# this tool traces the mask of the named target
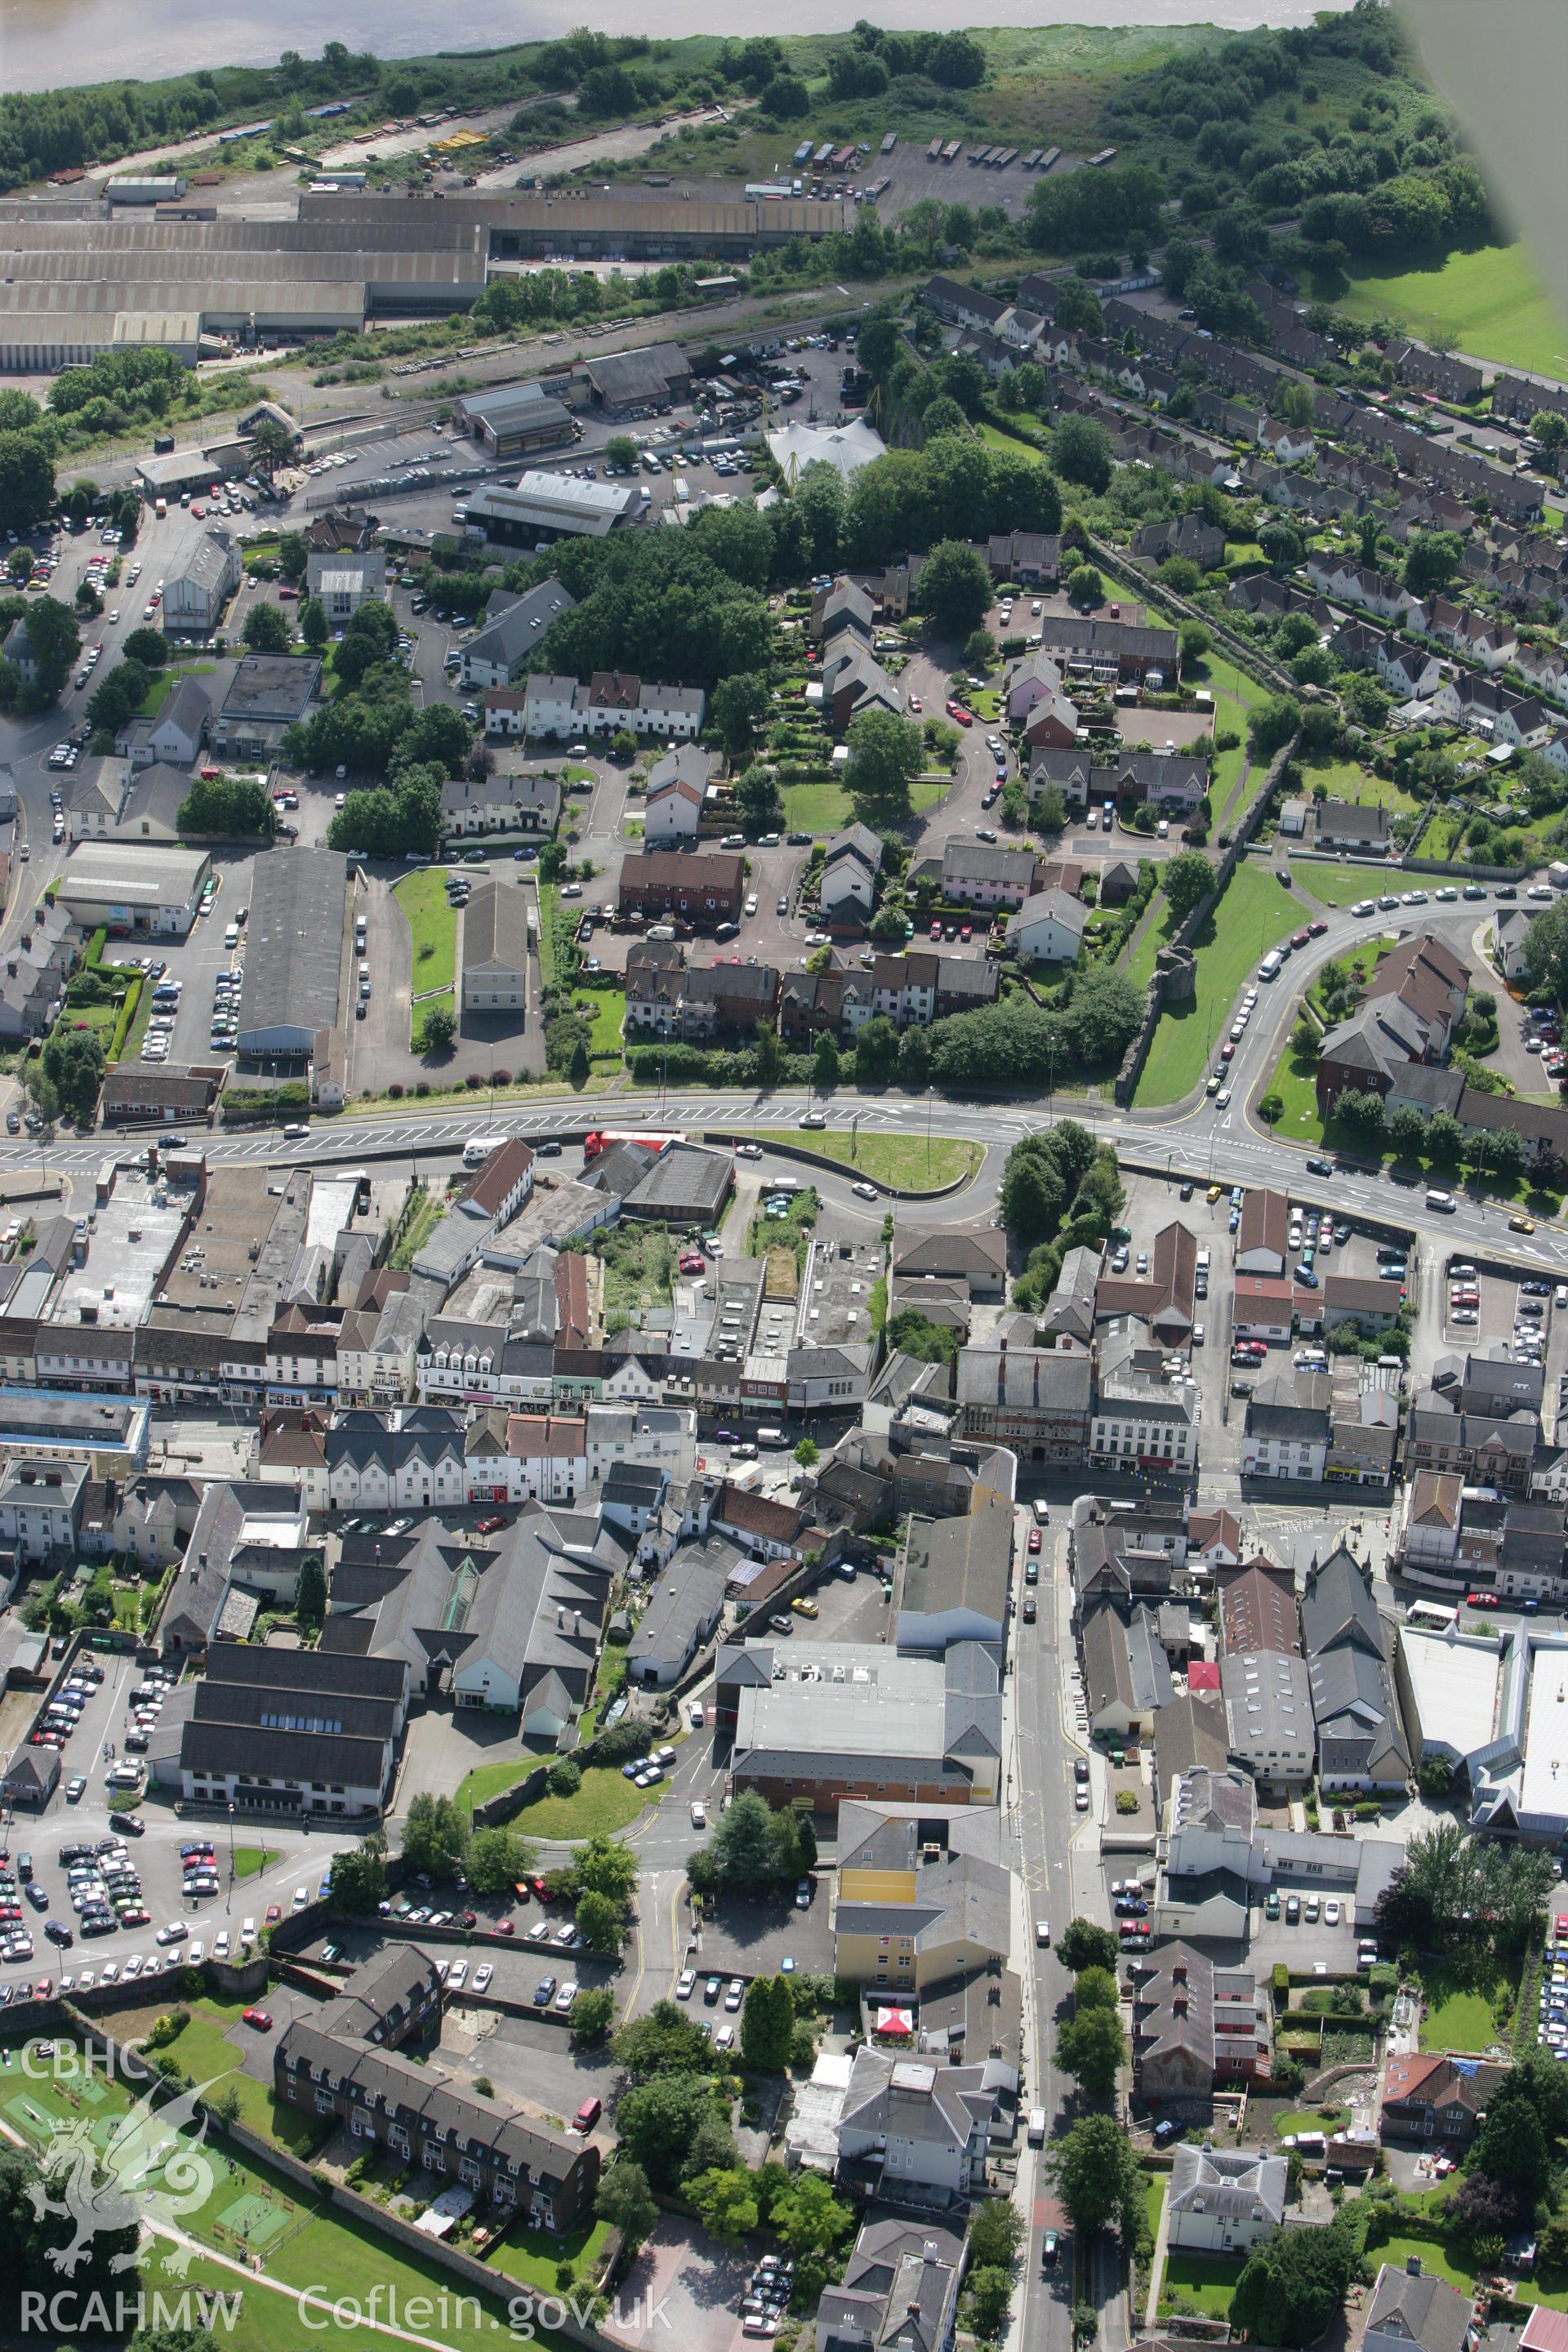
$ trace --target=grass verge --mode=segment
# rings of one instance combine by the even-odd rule
[[[457,917],[446,896],[446,868],[417,869],[403,876],[394,887],[394,894],[408,922],[413,940],[412,989],[416,997],[437,990],[451,990],[455,981]]]
[[[973,1171],[984,1158],[984,1146],[957,1139],[894,1135],[860,1135],[858,1140],[848,1133],[830,1131],[803,1136],[793,1130],[757,1130],[755,1139],[765,1145],[790,1145],[853,1169],[859,1174],[912,1192],[940,1188]]]

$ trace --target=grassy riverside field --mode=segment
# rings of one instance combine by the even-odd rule
[[[1568,328],[1538,278],[1526,247],[1521,243],[1450,254],[1438,267],[1397,267],[1359,271],[1331,298],[1335,307],[1360,321],[1391,319],[1414,337],[1450,339],[1457,349],[1510,368],[1538,373],[1561,374],[1568,350]]]

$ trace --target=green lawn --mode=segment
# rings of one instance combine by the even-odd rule
[[[1282,1139],[1316,1145],[1322,1140],[1322,1123],[1319,1116],[1315,1090],[1315,1064],[1297,1055],[1295,1048],[1288,1042],[1264,1092],[1277,1093],[1285,1104],[1284,1112],[1273,1129]]]
[[[405,875],[394,887],[394,893],[409,924],[413,944],[412,987],[416,998],[437,990],[449,990],[455,982],[457,916],[446,895],[446,867],[421,868]]]
[[[1230,1008],[1247,974],[1272,945],[1300,923],[1300,908],[1267,864],[1250,861],[1238,866],[1226,891],[1196,936],[1197,985],[1194,1001],[1162,1014],[1134,1099],[1136,1108],[1175,1101],[1199,1084],[1228,1026]]]
[[[1469,2297],[1473,2287],[1473,2273],[1456,2268],[1443,2244],[1424,2237],[1419,2239],[1393,2238],[1379,2247],[1369,2250],[1368,2260],[1403,2270],[1411,2256],[1420,2257],[1424,2270]]]
[[[783,784],[781,792],[787,830],[826,835],[843,829],[855,821],[855,805],[840,782],[830,781]],[[910,787],[910,808],[915,814],[923,814],[932,809],[951,788],[951,777],[920,777]]]
[[[1448,335],[1461,350],[1513,369],[1552,373],[1568,346],[1568,329],[1539,279],[1523,243],[1452,253],[1438,267],[1363,270],[1332,293],[1334,307],[1361,320],[1392,318],[1414,336]]]
[[[1246,741],[1249,716],[1254,707],[1267,698],[1267,690],[1245,672],[1213,651],[1201,661],[1184,669],[1184,681],[1190,686],[1205,685],[1215,695],[1215,735],[1232,730],[1242,739],[1237,746],[1216,752],[1210,797],[1216,829],[1228,824],[1247,759]],[[1259,781],[1266,768],[1258,770]]]
[[[538,1759],[511,1752],[489,1763],[471,1769],[461,1782],[458,1794],[458,1804],[470,1809],[507,1790],[531,1769]]]
[[[1363,865],[1317,864],[1300,861],[1293,863],[1290,869],[1295,887],[1321,904],[1340,908],[1354,905],[1364,898],[1374,899],[1388,888],[1388,868]]]
[[[588,1767],[577,1795],[565,1799],[545,1795],[521,1810],[514,1823],[521,1834],[537,1838],[582,1839],[598,1832],[612,1833],[625,1827],[642,1811],[648,1795],[622,1776],[617,1767]],[[458,1790],[458,1804],[469,1809],[505,1791],[525,1777],[539,1759],[514,1754],[470,1769]]]
[[[235,1847],[234,1853],[235,1874],[237,1879],[244,1879],[256,1874],[281,1858],[281,1850],[243,1845]]]
[[[856,1144],[848,1132],[837,1130],[806,1134],[787,1130],[756,1130],[756,1139],[766,1145],[791,1145],[854,1168],[865,1176],[912,1192],[941,1187],[969,1172],[984,1156],[983,1146],[963,1141],[912,1135],[861,1134]]]
[[[1493,2018],[1493,1992],[1446,1984],[1427,1971],[1426,1988],[1430,2011],[1419,2029],[1422,2051],[1479,2053],[1500,2037]]]
[[[1168,2252],[1160,2300],[1161,2314],[1167,2314],[1176,2303],[1184,2303],[1208,2317],[1223,2320],[1228,2316],[1231,2300],[1243,2265],[1238,2260],[1198,2254],[1182,2249]]]
[[[198,2085],[217,2082],[238,2092],[241,2122],[297,2155],[308,2158],[319,2143],[317,2119],[275,2104],[268,2087],[241,2069],[240,2054],[227,2031],[234,2028],[247,2035],[253,2031],[238,2024],[247,2000],[224,2001],[205,1995],[188,2005],[189,2021],[168,2046],[184,2071]]]
[[[1166,901],[1157,893],[1148,911],[1149,917],[1131,953],[1121,968],[1127,978],[1142,992],[1153,975],[1158,950],[1167,943],[1179,923]]]
[[[590,2218],[562,2237],[516,2224],[487,2257],[492,2268],[521,2284],[555,2294],[557,2266],[563,2261],[573,2262],[584,2280],[595,2274],[602,2251],[609,2234],[609,2223]]]
[[[1168,2177],[1163,2173],[1156,2172],[1147,2176],[1145,2190],[1145,2208],[1149,2232],[1152,2244],[1157,2239],[1165,2196]]]
[[[178,680],[184,676],[207,677],[213,674],[215,666],[212,662],[172,665],[154,674],[153,681],[138,707],[138,715],[155,717]]]
[[[588,1048],[591,1058],[619,1066],[623,1060],[624,990],[613,987],[591,988],[580,978],[573,989],[574,1008],[581,1014],[584,1004],[591,1008],[591,1035]]]
[[[626,1827],[644,1809],[651,1792],[637,1789],[632,1781],[623,1777],[617,1766],[589,1767],[584,1771],[581,1788],[574,1797],[561,1798],[546,1795],[521,1809],[514,1825],[522,1836],[554,1839],[584,1839],[597,1833],[613,1834]]]
[[[1392,814],[1414,814],[1422,804],[1402,789],[1393,778],[1381,776],[1355,761],[1326,755],[1300,761],[1307,791],[1321,784],[1330,797],[1343,801],[1382,805]]]

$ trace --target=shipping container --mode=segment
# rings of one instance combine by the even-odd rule
[[[1039,167],[1042,173],[1048,171],[1060,157],[1061,152],[1059,146],[1051,146],[1046,150],[1040,159]]]
[[[947,142],[942,152],[942,159],[944,163],[950,164],[956,161],[961,150],[962,142],[956,139]]]
[[[940,136],[931,142],[927,152],[929,163],[940,161],[943,151],[943,143]]]
[[[880,152],[884,155],[891,153],[896,146],[898,134],[894,132],[888,132],[881,141]]]
[[[1103,149],[1087,159],[1087,168],[1097,168],[1108,165],[1113,161],[1119,152],[1116,147],[1111,146]]]

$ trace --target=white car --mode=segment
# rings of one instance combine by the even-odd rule
[[[188,1924],[183,1920],[175,1919],[157,1932],[156,1941],[161,1945],[167,1946],[185,1940],[189,1935]]]
[[[144,1964],[144,1957],[139,1954],[132,1954],[124,1962],[122,1971],[123,1978],[127,1979],[137,1978],[142,1974]]]
[[[692,1826],[699,1829],[706,1828],[707,1817],[705,1805],[701,1800],[693,1800],[690,1808],[690,1816]]]
[[[229,1957],[230,1948],[230,1938],[228,1930],[225,1929],[218,1933],[214,1945],[214,1958],[226,1958]]]
[[[449,1990],[460,1990],[466,1983],[468,1972],[468,1961],[458,1958],[448,1964],[447,1973],[447,1984]]]
[[[696,1984],[696,1975],[694,1970],[689,1968],[680,1974],[675,1988],[675,1996],[678,2000],[686,2000],[691,1999]]]
[[[492,1964],[485,1963],[479,1966],[475,1973],[473,1988],[477,1993],[484,1993],[492,1980],[494,1972]]]
[[[310,1899],[308,1886],[301,1885],[295,1889],[292,1899],[292,1909],[296,1912],[305,1907]]]
[[[203,1961],[205,1956],[205,1941],[199,1938],[192,1941],[187,1957],[192,1964],[197,1964]]]
[[[879,1196],[877,1187],[869,1181],[861,1181],[855,1183],[851,1188],[854,1195],[868,1200],[876,1201]]]
[[[1338,1900],[1329,1899],[1324,1906],[1324,1923],[1331,1927],[1338,1927],[1341,1919],[1341,1905]]]

